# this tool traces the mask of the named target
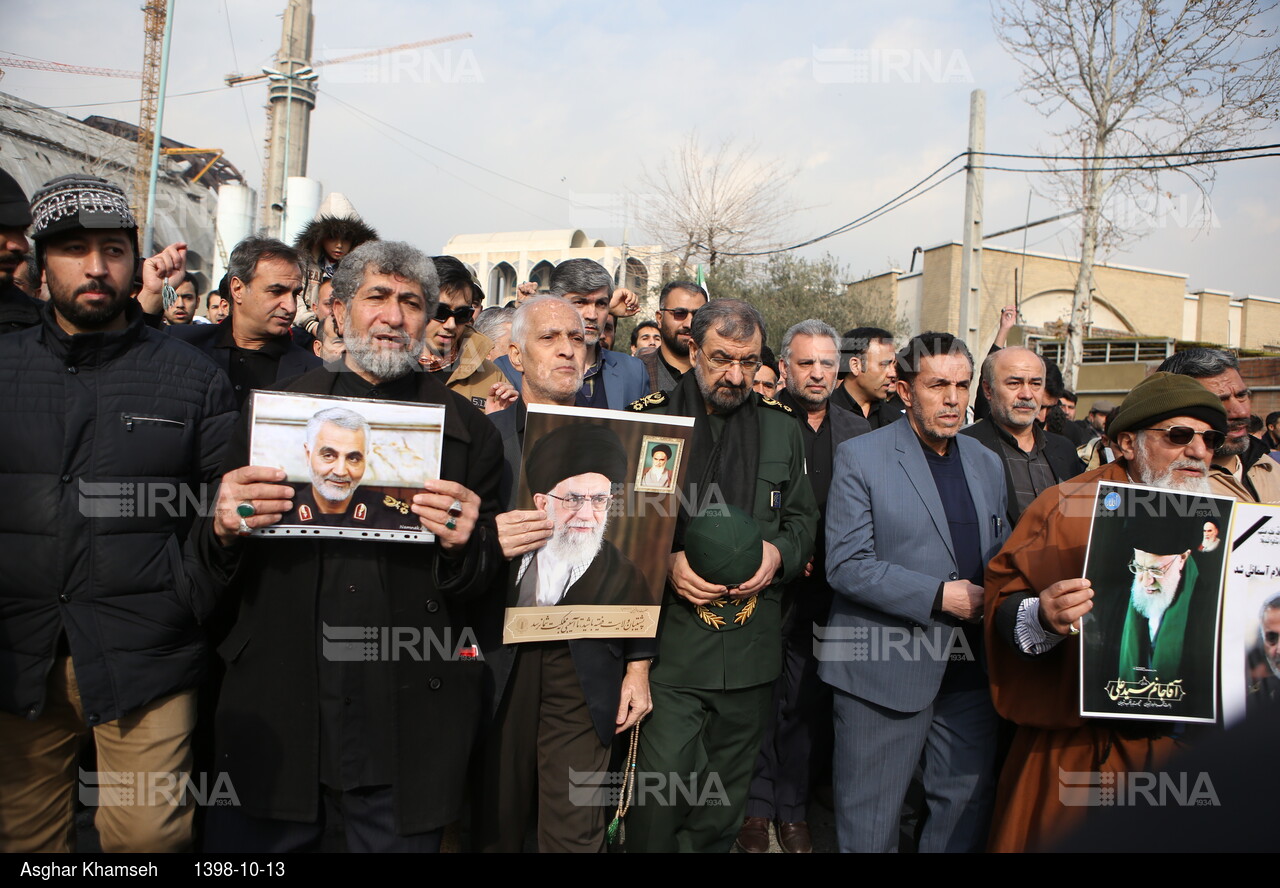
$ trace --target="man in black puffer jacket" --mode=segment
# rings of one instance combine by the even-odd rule
[[[195,689],[206,667],[202,623],[212,606],[194,593],[182,546],[200,501],[211,495],[224,446],[237,417],[230,385],[215,365],[195,349],[143,324],[141,308],[129,297],[138,259],[136,224],[120,188],[94,176],[64,176],[47,183],[33,199],[34,241],[51,296],[39,326],[0,338],[0,417],[6,507],[0,521],[0,755],[0,851],[70,851],[77,748],[92,730],[98,753],[98,775],[81,773],[80,798],[98,808],[96,822],[103,849],[142,852],[185,850],[190,842],[193,806],[181,788],[191,769],[190,735],[195,715]]]

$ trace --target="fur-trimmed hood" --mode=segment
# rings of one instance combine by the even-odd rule
[[[314,219],[300,232],[293,246],[314,262],[321,262],[321,243],[325,238],[342,237],[350,241],[351,250],[365,242],[379,238],[377,232],[358,217],[347,217],[324,214]]]

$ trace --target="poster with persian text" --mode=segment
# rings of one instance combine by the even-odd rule
[[[1240,503],[1235,508],[1229,539],[1230,547],[1223,603],[1221,662],[1222,709],[1224,725],[1229,726],[1280,710],[1280,506]]]
[[[551,523],[549,535],[537,548],[512,559],[503,636],[504,643],[583,638],[654,637],[657,623],[693,433],[693,418],[549,405],[528,405],[515,510]]]
[[[1218,714],[1218,628],[1226,550],[1222,542],[1229,530],[1233,498],[1117,483],[1102,483],[1098,485],[1084,572],[1094,591],[1093,608],[1081,621],[1080,712],[1083,716],[1132,719],[1213,722]]]

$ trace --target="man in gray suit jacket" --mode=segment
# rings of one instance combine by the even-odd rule
[[[978,851],[985,843],[993,793],[997,722],[988,690],[981,644],[983,569],[1007,536],[1005,479],[998,459],[978,442],[956,436],[965,418],[974,364],[964,343],[947,333],[924,333],[912,339],[898,355],[898,393],[907,407],[906,422],[896,422],[838,447],[827,507],[827,575],[835,594],[826,636],[818,642],[819,676],[834,688],[835,744],[834,774],[838,840],[842,851],[895,851],[899,810],[916,766],[921,763],[928,810],[919,845],[921,851]]]

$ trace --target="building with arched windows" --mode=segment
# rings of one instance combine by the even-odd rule
[[[486,305],[502,305],[514,297],[515,287],[524,281],[538,281],[540,291],[549,290],[550,274],[555,265],[568,259],[587,258],[600,262],[613,276],[616,286],[624,286],[638,294],[644,303],[653,295],[651,291],[673,276],[672,255],[656,246],[610,246],[603,240],[589,237],[582,229],[549,230],[455,235],[443,246],[442,253],[456,257],[472,270],[486,294]]]

